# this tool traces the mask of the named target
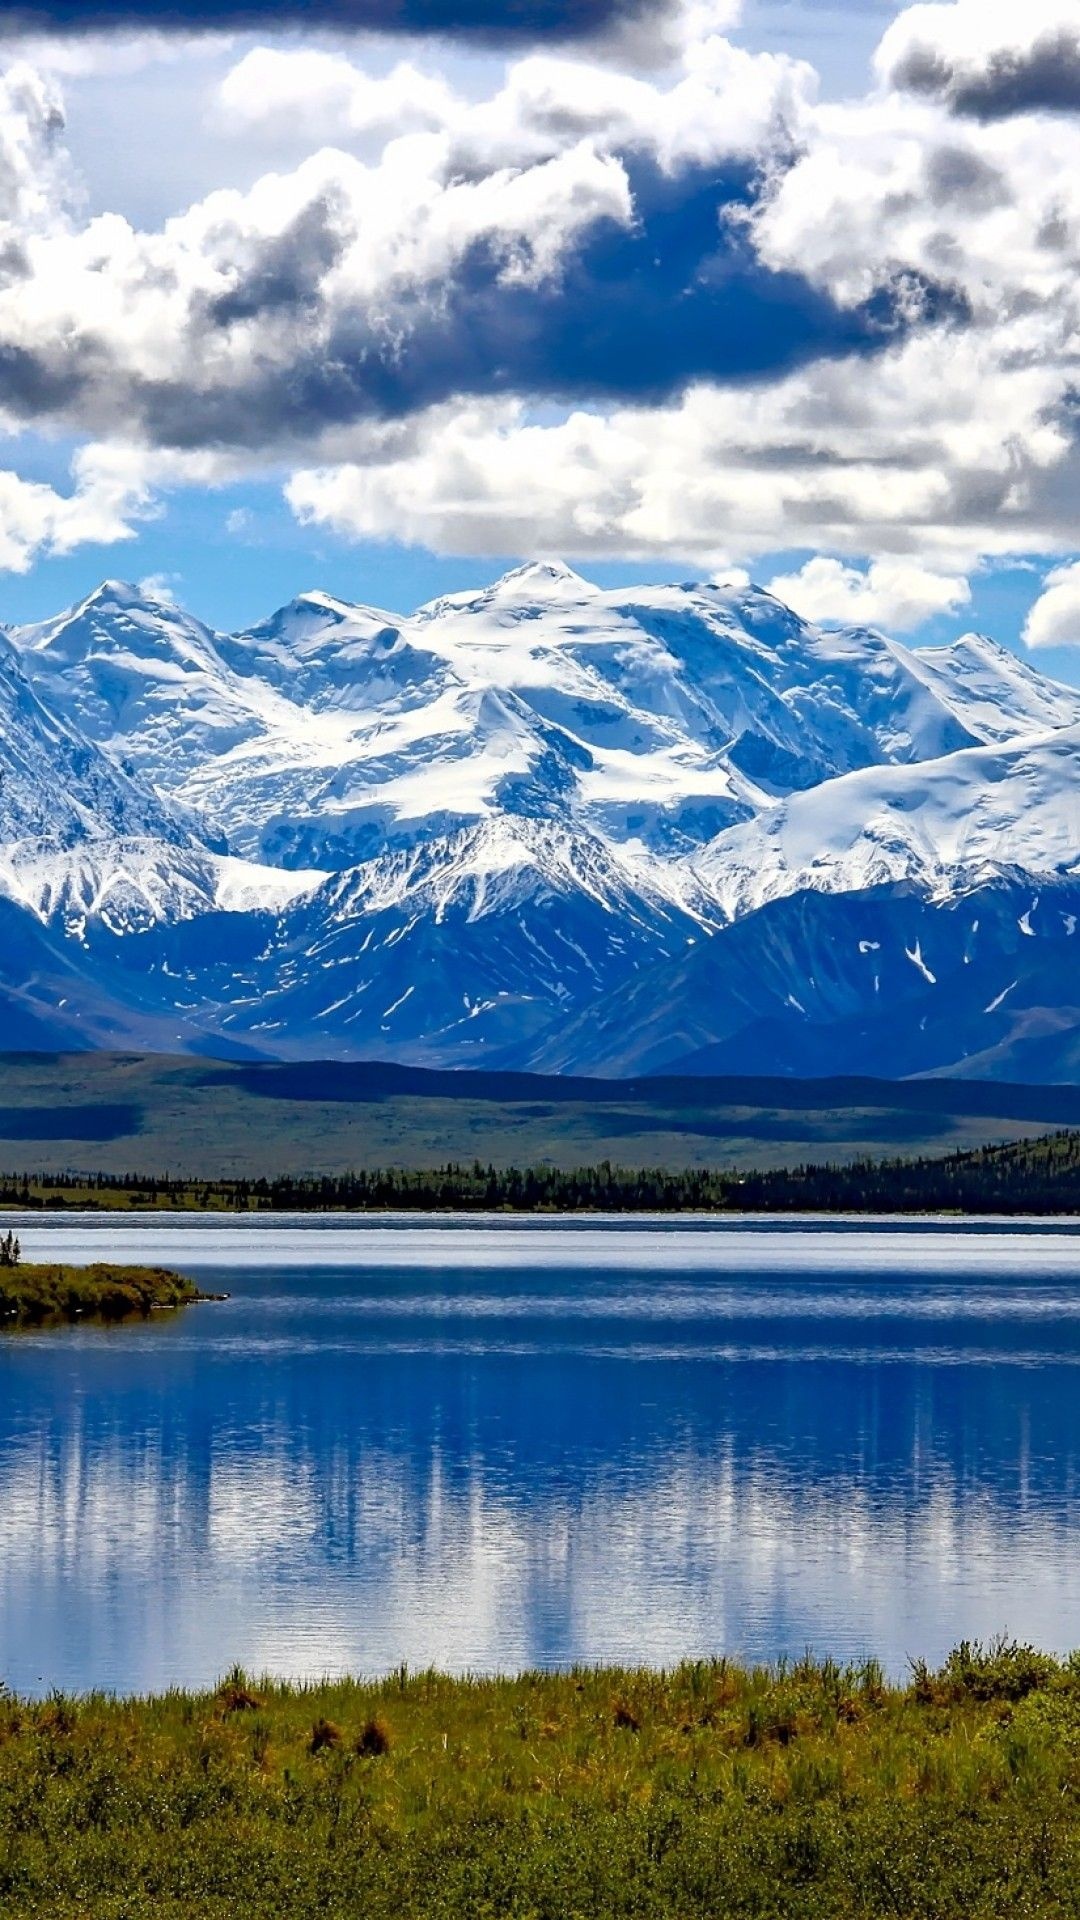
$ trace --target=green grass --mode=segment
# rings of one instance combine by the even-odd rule
[[[364,1167],[430,1168],[477,1157],[498,1167],[543,1165],[571,1168],[602,1162],[670,1168],[768,1168],[813,1159],[842,1160],[947,1151],[1043,1133],[1053,1125],[1080,1123],[1080,1089],[1024,1089],[941,1083],[819,1083],[692,1080],[614,1083],[461,1074],[411,1075],[334,1063],[247,1066],[182,1057],[101,1053],[60,1056],[0,1054],[0,1165],[20,1170],[166,1173],[193,1180],[345,1173]]]
[[[174,1310],[204,1297],[188,1278],[163,1268],[98,1263],[86,1267],[27,1263],[0,1269],[0,1330],[42,1325],[69,1323],[85,1318],[113,1321],[146,1316],[157,1310]]]
[[[1058,1663],[1023,1647],[961,1648],[937,1674],[917,1667],[908,1686],[887,1687],[873,1662],[854,1669],[810,1661],[766,1673],[714,1661],[663,1672],[598,1670],[470,1681],[403,1672],[377,1685],[350,1681],[302,1688],[255,1683],[235,1671],[214,1695],[0,1702],[0,1909],[7,1920],[49,1915],[49,1920],[429,1920],[742,1920],[880,1920],[976,1920],[1080,1914],[1080,1661]]]

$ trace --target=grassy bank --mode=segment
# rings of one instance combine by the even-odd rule
[[[52,1920],[285,1920],[364,1915],[366,1920],[644,1920],[897,1915],[909,1920],[975,1920],[1080,1914],[1080,1660],[1061,1664],[1018,1646],[959,1650],[939,1673],[916,1670],[909,1686],[887,1688],[873,1664],[852,1671],[808,1662],[771,1674],[700,1663],[670,1673],[598,1671],[462,1682],[405,1671],[383,1685],[344,1683],[301,1689],[254,1684],[235,1672],[214,1695],[139,1701],[0,1701],[0,1908],[7,1918],[48,1914]]]
[[[50,1264],[24,1264],[0,1268],[0,1330],[93,1318],[111,1321],[150,1315],[153,1311],[179,1308],[204,1297],[189,1279],[163,1268],[108,1264],[79,1267]]]

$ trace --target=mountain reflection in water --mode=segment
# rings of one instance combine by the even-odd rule
[[[1060,1651],[1080,1642],[1079,1236],[1060,1222],[1044,1228],[643,1224],[333,1225],[69,1221],[25,1227],[32,1255],[144,1257],[147,1245],[230,1291],[230,1301],[145,1326],[41,1333],[0,1342],[0,1678],[21,1691],[209,1683],[232,1662],[292,1676],[432,1664],[459,1670],[603,1660],[667,1662],[697,1654],[876,1653],[896,1672],[910,1653],[939,1657],[958,1639],[1005,1629]]]

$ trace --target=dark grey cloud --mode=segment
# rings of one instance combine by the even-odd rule
[[[24,281],[30,277],[32,270],[29,255],[20,240],[10,237],[0,245],[0,287],[5,287],[15,282]]]
[[[926,176],[929,198],[935,207],[959,206],[973,212],[980,212],[1004,204],[1009,198],[1008,186],[1001,172],[969,148],[949,145],[933,150],[926,160]]]
[[[669,10],[666,0],[26,0],[26,4],[0,5],[0,32],[45,31],[64,35],[114,29],[181,31],[293,28],[382,31],[389,33],[464,36],[490,41],[530,42],[590,38],[629,26],[638,27],[652,15],[660,21]]]
[[[1080,112],[1080,23],[1038,36],[1026,49],[1000,49],[979,63],[957,61],[930,44],[915,43],[906,49],[889,74],[892,84],[901,89],[941,99],[956,113],[987,121],[1027,112]]]
[[[778,272],[762,265],[739,209],[751,208],[762,185],[749,165],[698,165],[673,174],[637,151],[617,156],[634,211],[630,222],[608,211],[623,195],[600,195],[594,216],[569,237],[557,271],[530,272],[530,228],[466,239],[423,275],[391,274],[362,294],[349,263],[364,227],[345,177],[330,179],[279,231],[254,230],[241,213],[225,212],[199,235],[209,275],[159,248],[123,265],[124,294],[156,294],[169,314],[169,353],[133,354],[121,328],[112,336],[100,302],[83,323],[77,307],[58,325],[0,346],[0,395],[8,417],[107,437],[117,432],[166,449],[231,451],[272,457],[316,446],[358,423],[405,421],[458,398],[522,397],[537,402],[657,404],[677,397],[696,381],[732,384],[767,381],[831,357],[874,354],[913,326],[970,317],[951,287],[908,272],[858,307],[843,306],[797,271]],[[940,194],[982,193],[992,185],[963,153],[945,150],[936,162]],[[23,263],[13,254],[7,269],[17,276]]]
[[[184,379],[126,384],[122,409],[153,443],[183,449],[210,446],[253,450],[300,444],[358,421],[402,419],[459,396],[523,395],[536,400],[651,403],[673,398],[698,379],[734,383],[779,377],[804,364],[854,352],[871,356],[910,324],[912,279],[853,310],[841,308],[797,274],[765,270],[737,232],[720,225],[718,207],[754,191],[749,179],[702,168],[674,179],[649,162],[627,159],[637,219],[629,230],[605,219],[587,233],[555,282],[536,287],[505,279],[503,257],[487,243],[473,246],[437,288],[398,294],[387,320],[357,305],[323,307],[315,289],[348,243],[331,207],[320,201],[287,230],[248,254],[232,288],[194,317],[193,333],[244,329],[254,343],[244,378],[224,383]],[[965,319],[955,294],[928,282],[920,289],[923,320]],[[93,358],[83,358],[87,408],[96,406]],[[40,382],[30,383],[31,398],[42,398]]]
[[[81,340],[78,344],[66,343],[62,351],[44,347],[36,349],[0,343],[0,396],[6,409],[27,425],[64,419],[70,413],[78,414],[84,400],[102,376],[108,377],[109,359],[107,351],[97,354],[92,346]]]
[[[320,197],[307,206],[283,232],[263,240],[256,248],[247,247],[248,259],[238,267],[233,288],[208,304],[205,317],[214,326],[228,326],[236,322],[278,314],[313,309],[319,305],[321,279],[340,258],[344,246],[337,210],[328,198]]]

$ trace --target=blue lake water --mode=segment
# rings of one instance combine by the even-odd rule
[[[588,1661],[672,1661],[685,1655],[876,1654],[898,1673],[911,1653],[939,1658],[959,1639],[1007,1630],[1059,1651],[1080,1644],[1080,1226],[1072,1224],[366,1220],[72,1216],[21,1224],[26,1257],[151,1259],[182,1267],[232,1298],[120,1330],[84,1329],[0,1337],[0,1679],[20,1691],[209,1684],[232,1663],[289,1676],[433,1664],[460,1671]]]

